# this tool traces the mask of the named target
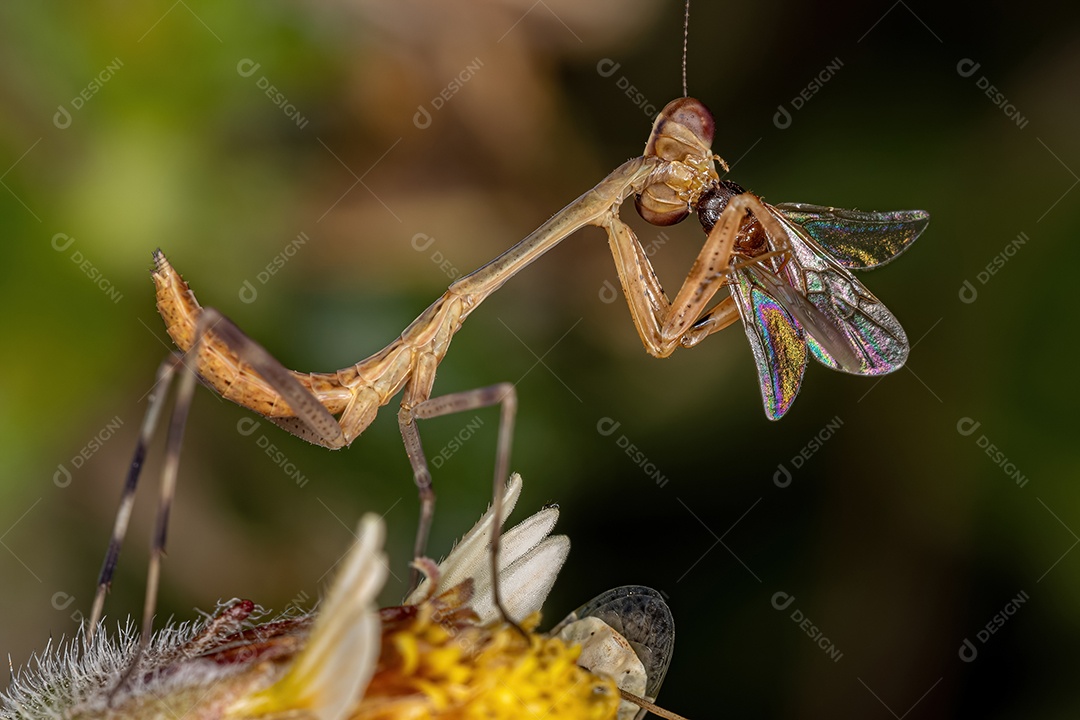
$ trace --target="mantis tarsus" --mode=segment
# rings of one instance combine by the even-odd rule
[[[648,353],[665,358],[680,347],[690,347],[741,318],[755,355],[767,414],[774,419],[783,415],[797,395],[809,353],[830,367],[857,374],[881,374],[902,366],[909,346],[899,322],[848,271],[886,263],[905,249],[927,225],[926,212],[864,213],[800,204],[772,206],[731,182],[721,182],[714,161],[727,165],[710,151],[715,121],[701,102],[684,96],[668,104],[657,118],[642,156],[629,160],[506,252],[453,284],[387,347],[355,365],[328,374],[289,371],[215,309],[201,308],[187,284],[158,250],[153,273],[159,309],[178,348],[197,358],[195,366],[202,379],[224,397],[261,414],[296,436],[331,449],[346,447],[372,423],[378,409],[403,390],[398,420],[422,503],[415,555],[423,555],[436,497],[415,421],[475,408],[500,404],[501,416],[494,481],[494,507],[498,509],[506,480],[516,396],[509,383],[432,398],[436,369],[468,314],[513,276],[581,227],[595,225],[604,228],[635,326]],[[696,211],[708,235],[673,301],[664,292],[643,246],[618,213],[622,203],[633,195],[638,212],[650,223],[669,226]],[[100,578],[89,629],[92,633],[119,553],[145,443],[160,405],[152,402]],[[143,627],[149,628],[159,558],[164,546],[172,479],[160,505]],[[727,284],[733,293],[709,307],[716,293]],[[180,360],[163,364],[162,381],[171,375]],[[494,569],[499,539],[497,531],[492,539]],[[503,610],[497,584],[493,587],[496,606]],[[175,478],[174,457],[166,466]]]

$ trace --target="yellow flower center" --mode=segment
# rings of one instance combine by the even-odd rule
[[[431,717],[451,719],[530,718],[576,718],[589,719],[614,718],[619,704],[618,690],[612,681],[600,678],[575,665],[581,648],[569,646],[559,639],[530,634],[528,640],[509,627],[482,628],[434,623],[430,606],[422,605],[413,619],[384,630],[378,668],[358,707],[350,717],[354,720],[365,720]],[[539,617],[532,617],[525,625],[534,627]]]

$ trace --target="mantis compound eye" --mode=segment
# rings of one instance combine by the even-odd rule
[[[655,120],[651,134],[643,154],[647,156],[657,156],[664,160],[684,162],[694,158],[709,158],[711,154],[711,145],[715,130],[715,122],[711,113],[702,102],[694,98],[682,97],[668,103]]]
[[[676,224],[689,215],[691,200],[695,192],[703,183],[700,174],[711,172],[712,162],[711,144],[715,129],[715,120],[703,103],[693,98],[683,97],[670,102],[657,117],[643,155],[657,157],[672,164],[670,176],[663,181],[646,186],[636,198],[635,205],[642,218],[655,225],[665,226]]]

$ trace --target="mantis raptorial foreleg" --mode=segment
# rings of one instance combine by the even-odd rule
[[[680,346],[692,346],[709,334],[726,328],[740,318],[733,300],[728,296],[706,312],[706,307],[730,276],[736,240],[749,211],[779,245],[785,236],[782,228],[760,200],[751,194],[742,194],[732,198],[709,233],[674,301],[670,301],[660,285],[646,251],[631,228],[622,221],[615,208],[598,223],[605,229],[632,318],[647,351],[659,358],[667,357]]]
[[[586,224],[604,228],[633,321],[647,351],[658,358],[694,344],[742,318],[757,363],[766,415],[781,418],[797,394],[812,338],[817,359],[832,368],[865,375],[892,372],[906,361],[909,344],[898,322],[847,270],[881,265],[900,254],[926,226],[926,212],[866,213],[800,204],[772,207],[731,181],[720,181],[714,163],[727,167],[710,149],[716,122],[701,102],[685,96],[668,104],[656,119],[643,155],[629,160],[506,252],[454,284],[384,349],[350,367],[327,373],[298,373],[287,369],[214,309],[202,309],[188,286],[160,252],[155,254],[158,307],[172,337],[194,369],[185,372],[171,427],[144,613],[143,643],[148,639],[182,433],[195,372],[220,395],[254,411],[305,440],[332,449],[345,448],[371,424],[379,408],[403,390],[399,422],[421,501],[415,554],[422,556],[431,524],[435,496],[416,421],[468,409],[501,405],[494,488],[494,531],[490,545],[494,602],[510,624],[499,595],[498,564],[501,500],[507,475],[516,394],[507,384],[431,398],[436,369],[468,314],[512,277]],[[642,218],[656,225],[671,225],[696,212],[708,236],[673,300],[664,293],[644,247],[617,213],[631,195]],[[99,583],[87,635],[92,637],[128,523],[139,470],[160,411],[165,387],[181,364],[172,358],[159,371],[159,391],[147,410]],[[751,286],[757,296],[780,307],[778,330],[757,319],[745,291]],[[782,358],[765,357],[762,344],[775,342],[774,333],[788,344]],[[739,292],[710,306],[722,285],[736,283]],[[850,293],[858,294],[857,321],[841,307]]]

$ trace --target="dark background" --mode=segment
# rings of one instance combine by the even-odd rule
[[[609,586],[643,582],[667,593],[679,635],[661,703],[691,717],[1051,717],[1074,717],[1080,708],[1075,669],[1080,627],[1080,494],[1075,481],[1076,238],[1080,229],[1080,41],[1074,12],[1052,3],[696,3],[690,25],[689,88],[717,117],[716,151],[735,166],[730,177],[773,202],[799,201],[865,209],[926,208],[930,229],[900,261],[862,278],[902,321],[914,345],[908,367],[883,379],[857,378],[810,366],[799,402],[779,424],[765,420],[747,340],[735,327],[661,363],[644,354],[623,302],[600,300],[616,276],[602,232],[587,228],[517,277],[471,316],[439,371],[438,393],[515,381],[521,403],[512,465],[527,481],[518,516],[557,501],[574,549],[546,609],[549,623]],[[497,255],[645,145],[653,113],[680,92],[682,6],[676,2],[435,2],[181,3],[6,3],[0,13],[0,215],[2,222],[0,384],[0,648],[18,668],[51,637],[71,636],[89,605],[121,483],[157,364],[169,349],[148,276],[152,250],[161,246],[206,304],[221,309],[292,368],[323,371],[351,364],[387,344],[451,282],[434,253],[462,275]],[[236,432],[249,413],[199,388],[188,428],[159,613],[189,619],[221,598],[247,596],[272,609],[313,605],[361,512],[385,512],[395,573],[381,600],[400,601],[418,508],[391,403],[351,449],[331,454],[264,423],[249,437]],[[480,514],[489,499],[496,411],[479,412],[480,430],[434,474],[440,497],[430,552],[438,557]],[[161,444],[156,443],[108,609],[113,619],[140,611]],[[636,224],[672,294],[703,240],[695,222],[664,231]],[[424,443],[433,455],[475,420],[473,414],[427,422]],[[477,69],[422,130],[412,117],[472,64]],[[302,231],[309,238],[265,284],[257,276]],[[839,70],[797,111],[791,101],[837,59]],[[258,88],[265,77],[302,116],[302,128]],[[1022,127],[978,87],[983,77],[1006,97]],[[105,278],[112,297],[70,259],[76,250]],[[805,617],[835,650],[830,657],[791,617]],[[108,80],[77,110],[71,102],[100,75]],[[71,461],[98,436],[105,441],[79,469]],[[262,451],[260,437],[283,453],[286,469]],[[780,104],[793,112],[789,128],[773,123]],[[620,448],[620,437],[641,451],[645,468]],[[238,297],[246,279],[259,291],[253,304]],[[610,437],[596,431],[603,417],[621,423]],[[236,71],[244,58],[260,64],[249,78]],[[978,650],[973,662],[959,657],[965,638]],[[596,71],[605,58],[620,64],[611,77]],[[419,232],[435,239],[422,253],[413,247]],[[974,303],[960,300],[965,280],[977,291]],[[774,482],[781,464],[792,472],[785,488]],[[968,78],[957,71],[964,59],[980,65]],[[64,129],[53,121],[62,104],[71,117]],[[978,279],[1008,247],[1007,263]],[[1008,609],[1000,630],[977,635]]]

